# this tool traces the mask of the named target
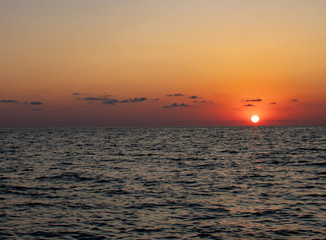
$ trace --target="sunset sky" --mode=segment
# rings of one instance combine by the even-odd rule
[[[77,0],[57,0],[53,1],[35,0],[1,0],[0,5],[0,28],[1,32],[0,49],[0,127],[83,127],[166,126],[224,126],[253,125],[249,119],[254,113],[261,117],[260,125],[307,125],[326,124],[326,0],[166,0],[162,1],[144,0],[95,0],[91,1]]]

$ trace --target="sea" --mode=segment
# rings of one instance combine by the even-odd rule
[[[267,127],[263,126],[245,127],[104,128],[0,129],[0,239],[296,239],[326,239],[326,126],[290,126]]]

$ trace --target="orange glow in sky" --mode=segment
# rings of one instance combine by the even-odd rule
[[[0,1],[1,54],[0,63],[0,127],[115,126],[226,126],[251,125],[250,117],[258,112],[261,119],[258,125],[295,125],[326,124],[326,1],[285,0],[219,1],[206,0],[202,1],[187,0],[171,1],[130,0],[122,1],[14,1]]]

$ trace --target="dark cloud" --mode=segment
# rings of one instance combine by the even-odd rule
[[[73,96],[77,96],[82,95],[81,93],[72,93]]]
[[[113,105],[115,105],[120,102],[119,100],[115,99],[108,99],[104,101],[103,100],[102,104]]]
[[[0,100],[0,103],[18,103],[18,101],[14,100]]]
[[[248,107],[253,107],[255,105],[249,104],[245,104],[247,105],[242,105]]]
[[[189,98],[193,99],[197,99],[199,97],[197,96],[190,96]]]
[[[183,107],[189,107],[189,105],[184,103],[178,104],[177,103],[173,103],[173,104],[166,106],[162,106],[162,108],[168,108]]]
[[[290,101],[294,102],[298,102],[298,99],[293,99]]]
[[[160,100],[159,98],[154,98],[156,99],[151,99],[152,104],[153,103],[156,102]]]
[[[250,99],[244,100],[247,102],[260,102],[263,100],[259,98],[255,99]]]
[[[115,105],[121,103],[137,103],[147,101],[147,98],[143,97],[138,98],[138,97],[127,99],[121,100],[110,98],[105,97],[111,95],[107,95],[104,97],[88,97],[82,98],[86,101],[102,101],[102,104],[113,105]]]
[[[136,97],[134,98],[132,100],[132,98],[119,101],[119,103],[135,103],[147,101],[147,98],[143,97],[140,98]]]
[[[135,97],[134,99],[130,99],[130,102],[134,103],[146,101],[148,99],[144,97],[139,98]]]
[[[200,104],[200,103],[205,104],[210,104],[214,105],[215,103],[213,101],[209,100],[199,100],[201,101],[196,100],[194,101],[193,102],[193,103]]]
[[[104,97],[85,97],[84,100],[89,101],[104,101],[109,99],[105,97]]]
[[[37,101],[34,101],[30,102],[30,105],[41,105],[44,103]]]
[[[275,105],[276,103],[277,102],[272,102],[269,104]]]
[[[174,94],[168,94],[165,96],[170,97],[175,97],[184,96],[184,94],[178,93]]]

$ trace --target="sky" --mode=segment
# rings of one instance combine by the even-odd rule
[[[144,0],[92,0],[57,0],[53,1],[35,0],[1,0],[0,5],[0,29],[1,33],[0,48],[0,127],[123,127],[146,126],[234,126],[253,125],[249,118],[255,113],[261,118],[259,125],[325,125],[326,119],[326,0],[166,0],[162,1]]]

